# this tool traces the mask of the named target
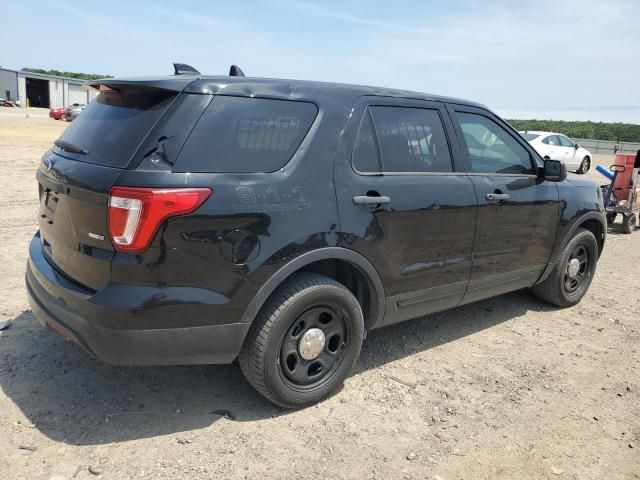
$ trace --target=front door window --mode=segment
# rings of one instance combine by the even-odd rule
[[[534,174],[531,157],[528,151],[521,145],[501,126],[486,116],[478,114],[463,112],[457,112],[456,114],[462,130],[465,143],[468,151],[471,171],[475,173],[522,174]]]

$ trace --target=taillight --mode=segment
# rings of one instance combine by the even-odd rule
[[[130,252],[141,252],[147,249],[162,222],[171,217],[191,213],[201,206],[212,193],[210,188],[170,188],[166,189],[131,187],[113,187],[110,192],[108,214],[108,231],[113,244],[116,250]]]

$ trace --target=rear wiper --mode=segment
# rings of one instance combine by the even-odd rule
[[[71,143],[67,142],[63,140],[55,140],[54,145],[63,150],[71,153],[75,153],[85,155],[87,155],[89,152]]]

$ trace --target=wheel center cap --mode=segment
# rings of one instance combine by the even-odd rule
[[[321,329],[317,328],[311,328],[302,335],[299,341],[298,350],[301,357],[306,360],[312,360],[318,357],[323,350],[325,345],[325,335]]]
[[[577,275],[580,269],[580,263],[578,259],[576,258],[572,258],[569,262],[567,268],[567,273],[570,278],[575,278]]]

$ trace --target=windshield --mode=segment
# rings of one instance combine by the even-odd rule
[[[66,129],[59,140],[87,153],[78,155],[69,149],[54,148],[56,153],[85,162],[111,167],[124,168],[128,165],[131,157],[150,130],[166,110],[177,93],[155,89],[142,89],[138,88],[104,92],[100,93]]]
[[[521,135],[528,141],[529,141],[533,140],[541,135],[537,134],[536,134],[524,132],[523,134],[521,131]]]

